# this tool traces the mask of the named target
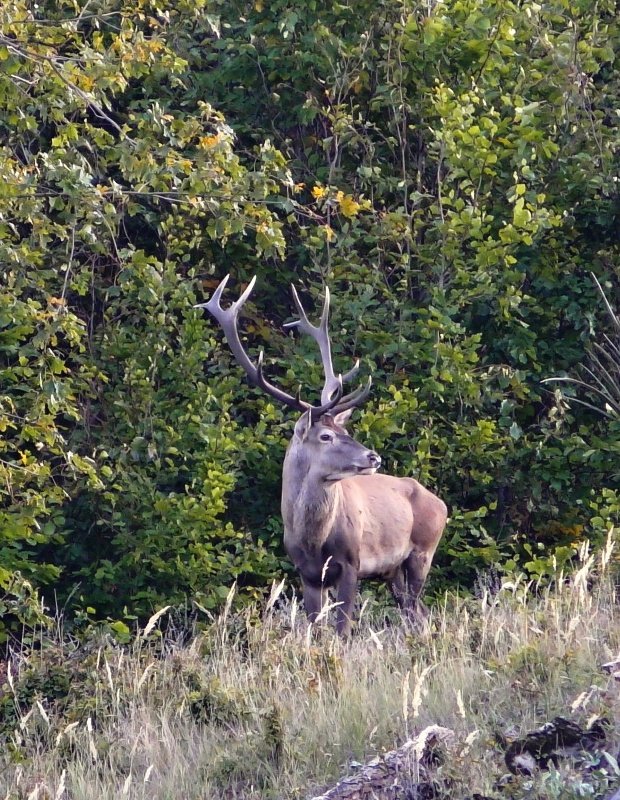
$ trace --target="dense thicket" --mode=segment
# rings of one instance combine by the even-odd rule
[[[581,536],[596,537],[618,513],[619,424],[565,399],[541,379],[579,371],[611,325],[589,272],[595,272],[613,304],[619,276],[619,25],[614,1],[553,0],[549,4],[477,0],[359,3],[145,0],[9,1],[0,8],[0,583],[8,588],[18,573],[101,614],[146,613],[155,605],[190,597],[213,607],[234,579],[253,592],[287,568],[280,546],[279,472],[290,416],[247,387],[211,320],[192,308],[230,271],[233,294],[255,273],[259,282],[244,325],[249,348],[265,347],[273,377],[289,390],[319,385],[319,369],[310,343],[283,335],[280,324],[291,315],[287,285],[294,280],[310,305],[328,283],[334,293],[332,329],[337,367],[358,355],[375,380],[374,396],[357,421],[358,437],[380,450],[389,471],[418,477],[448,501],[452,518],[439,555],[433,586],[465,581],[492,564],[542,574],[567,561]]]

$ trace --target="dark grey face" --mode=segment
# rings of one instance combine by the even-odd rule
[[[374,474],[381,464],[381,457],[374,451],[370,450],[353,439],[347,432],[345,428],[329,415],[326,415],[312,425],[307,435],[306,446],[312,449],[312,456],[311,460],[315,468],[319,469],[323,480],[329,482],[337,481],[354,476]]]

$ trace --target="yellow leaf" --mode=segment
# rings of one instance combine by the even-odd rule
[[[356,216],[362,206],[350,195],[344,195],[341,197],[337,197],[340,205],[340,209],[345,217],[352,218]],[[339,192],[340,196],[343,193]]]
[[[81,74],[78,81],[80,88],[84,91],[89,91],[93,89],[94,85],[94,81],[89,75]]]
[[[219,143],[219,138],[218,134],[213,136],[208,136],[200,137],[198,145],[201,149],[208,149],[213,147]]]
[[[327,242],[332,242],[335,238],[335,233],[333,229],[328,225],[324,225],[323,228]]]

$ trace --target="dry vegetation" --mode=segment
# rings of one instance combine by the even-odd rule
[[[352,640],[342,643],[330,629],[308,630],[301,609],[276,586],[265,609],[232,612],[230,602],[222,615],[185,643],[170,633],[162,636],[157,627],[168,615],[155,619],[130,646],[120,646],[104,631],[79,644],[60,632],[42,637],[37,649],[13,653],[0,678],[0,733],[8,743],[0,752],[0,798],[239,798],[309,798],[363,761],[392,748],[427,725],[437,723],[455,730],[457,746],[433,771],[444,797],[462,798],[481,793],[492,797],[537,798],[601,797],[617,783],[618,710],[617,685],[599,666],[620,653],[620,619],[609,565],[611,548],[593,557],[583,550],[580,570],[551,589],[538,589],[519,580],[505,581],[499,593],[475,599],[449,596],[435,606],[427,632],[408,632],[394,614],[367,604]],[[535,728],[559,713],[584,724],[601,716],[611,722],[605,757],[588,771],[567,761],[531,777],[507,777],[502,748],[506,741]]]

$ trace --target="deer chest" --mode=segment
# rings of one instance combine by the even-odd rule
[[[287,547],[288,554],[304,581],[312,586],[328,588],[337,584],[343,569],[343,560],[330,551],[330,547],[323,545],[318,553],[312,553],[298,546],[291,546]]]

